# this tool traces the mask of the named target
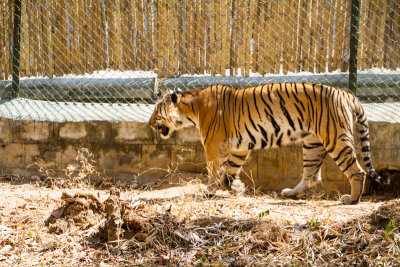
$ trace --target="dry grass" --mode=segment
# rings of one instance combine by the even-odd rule
[[[44,188],[36,185],[13,185],[5,181],[1,187],[3,196],[9,200],[0,204],[0,264],[28,265],[55,264],[69,265],[106,263],[111,264],[133,264],[149,266],[207,265],[218,266],[246,266],[283,265],[287,266],[320,265],[400,265],[400,235],[397,225],[400,220],[400,201],[374,202],[366,199],[358,206],[345,206],[334,200],[323,200],[319,195],[313,200],[285,200],[264,195],[238,196],[227,196],[222,194],[212,199],[204,199],[196,193],[198,185],[192,183],[182,187],[170,187],[166,189],[154,189],[150,195],[148,191],[122,191],[120,199],[123,223],[119,242],[107,242],[107,217],[104,210],[104,203],[109,197],[109,192],[87,189],[83,192],[77,189],[62,195],[65,190]],[[167,178],[172,182],[183,179],[181,175]],[[45,226],[51,214],[58,219]],[[174,190],[175,194],[166,194],[168,190]],[[394,224],[387,227],[394,219]]]

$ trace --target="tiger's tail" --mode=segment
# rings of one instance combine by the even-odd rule
[[[360,127],[359,128],[362,151],[363,160],[365,165],[369,170],[370,178],[379,183],[389,184],[390,182],[389,178],[387,177],[382,178],[382,177],[378,175],[373,167],[371,157],[370,150],[370,146],[369,129],[368,124],[367,117],[363,108],[360,101],[356,98],[354,98],[354,106],[353,111],[356,115],[358,123]]]

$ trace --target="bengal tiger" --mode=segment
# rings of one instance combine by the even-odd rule
[[[214,85],[195,91],[167,93],[159,103],[155,105],[154,111],[149,121],[149,125],[160,133],[162,138],[168,138],[174,130],[195,125],[200,131],[201,139],[204,146],[209,175],[211,184],[213,178],[218,177],[218,185],[230,189],[236,183],[240,184],[239,173],[251,150],[282,146],[295,142],[302,142],[303,158],[303,172],[301,181],[294,189],[286,188],[281,192],[284,197],[297,198],[307,189],[321,181],[321,166],[326,155],[329,154],[340,169],[349,179],[351,187],[351,194],[342,196],[341,201],[346,204],[355,204],[359,202],[363,190],[366,174],[357,161],[353,138],[353,123],[356,118],[360,128],[363,160],[372,179],[380,183],[389,183],[389,180],[383,179],[377,174],[372,165],[370,154],[369,128],[365,112],[359,100],[350,93],[340,89],[320,84],[306,83],[272,83],[249,88],[235,89],[225,85]]]

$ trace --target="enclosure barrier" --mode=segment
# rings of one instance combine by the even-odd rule
[[[221,83],[237,87],[252,86],[265,83],[282,81],[297,82],[317,82],[352,90],[363,102],[388,103],[382,110],[394,117],[398,117],[398,110],[391,103],[400,101],[400,3],[395,0],[283,0],[226,0],[222,1],[196,0],[179,1],[171,0],[2,0],[0,4],[0,116],[9,118],[59,121],[83,119],[94,120],[127,120],[146,121],[150,109],[132,104],[153,104],[165,90],[179,87],[185,91],[216,83]]]

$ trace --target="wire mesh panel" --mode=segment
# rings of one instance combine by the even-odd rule
[[[13,9],[13,5],[11,1],[4,1],[0,3],[0,81],[8,79],[11,75],[12,66],[11,62],[12,58],[12,48],[11,44],[13,29],[13,15],[14,11]]]
[[[270,0],[226,0],[222,1],[200,0],[177,1],[170,0],[21,0],[21,43],[19,69],[20,80],[17,87],[19,98],[35,101],[49,101],[58,103],[61,116],[66,103],[103,103],[112,104],[106,112],[98,108],[98,119],[108,118],[110,113],[116,112],[112,105],[134,103],[148,104],[156,101],[160,90],[177,87],[188,90],[216,83],[221,83],[237,87],[251,86],[272,82],[319,82],[343,88],[348,88],[349,77],[351,1],[347,0]],[[361,0],[358,57],[359,80],[357,95],[365,102],[397,102],[400,96],[400,3],[395,0]],[[11,89],[14,1],[2,0],[0,8],[0,41],[2,52],[0,56],[1,97],[6,98]],[[55,116],[48,116],[52,121]]]
[[[360,29],[360,48],[358,52],[358,59],[359,73],[369,78],[361,81],[359,86],[366,89],[359,93],[366,101],[371,102],[400,101],[400,2],[395,0],[381,1],[363,1],[361,6]],[[369,87],[364,85],[365,82],[373,85]]]

